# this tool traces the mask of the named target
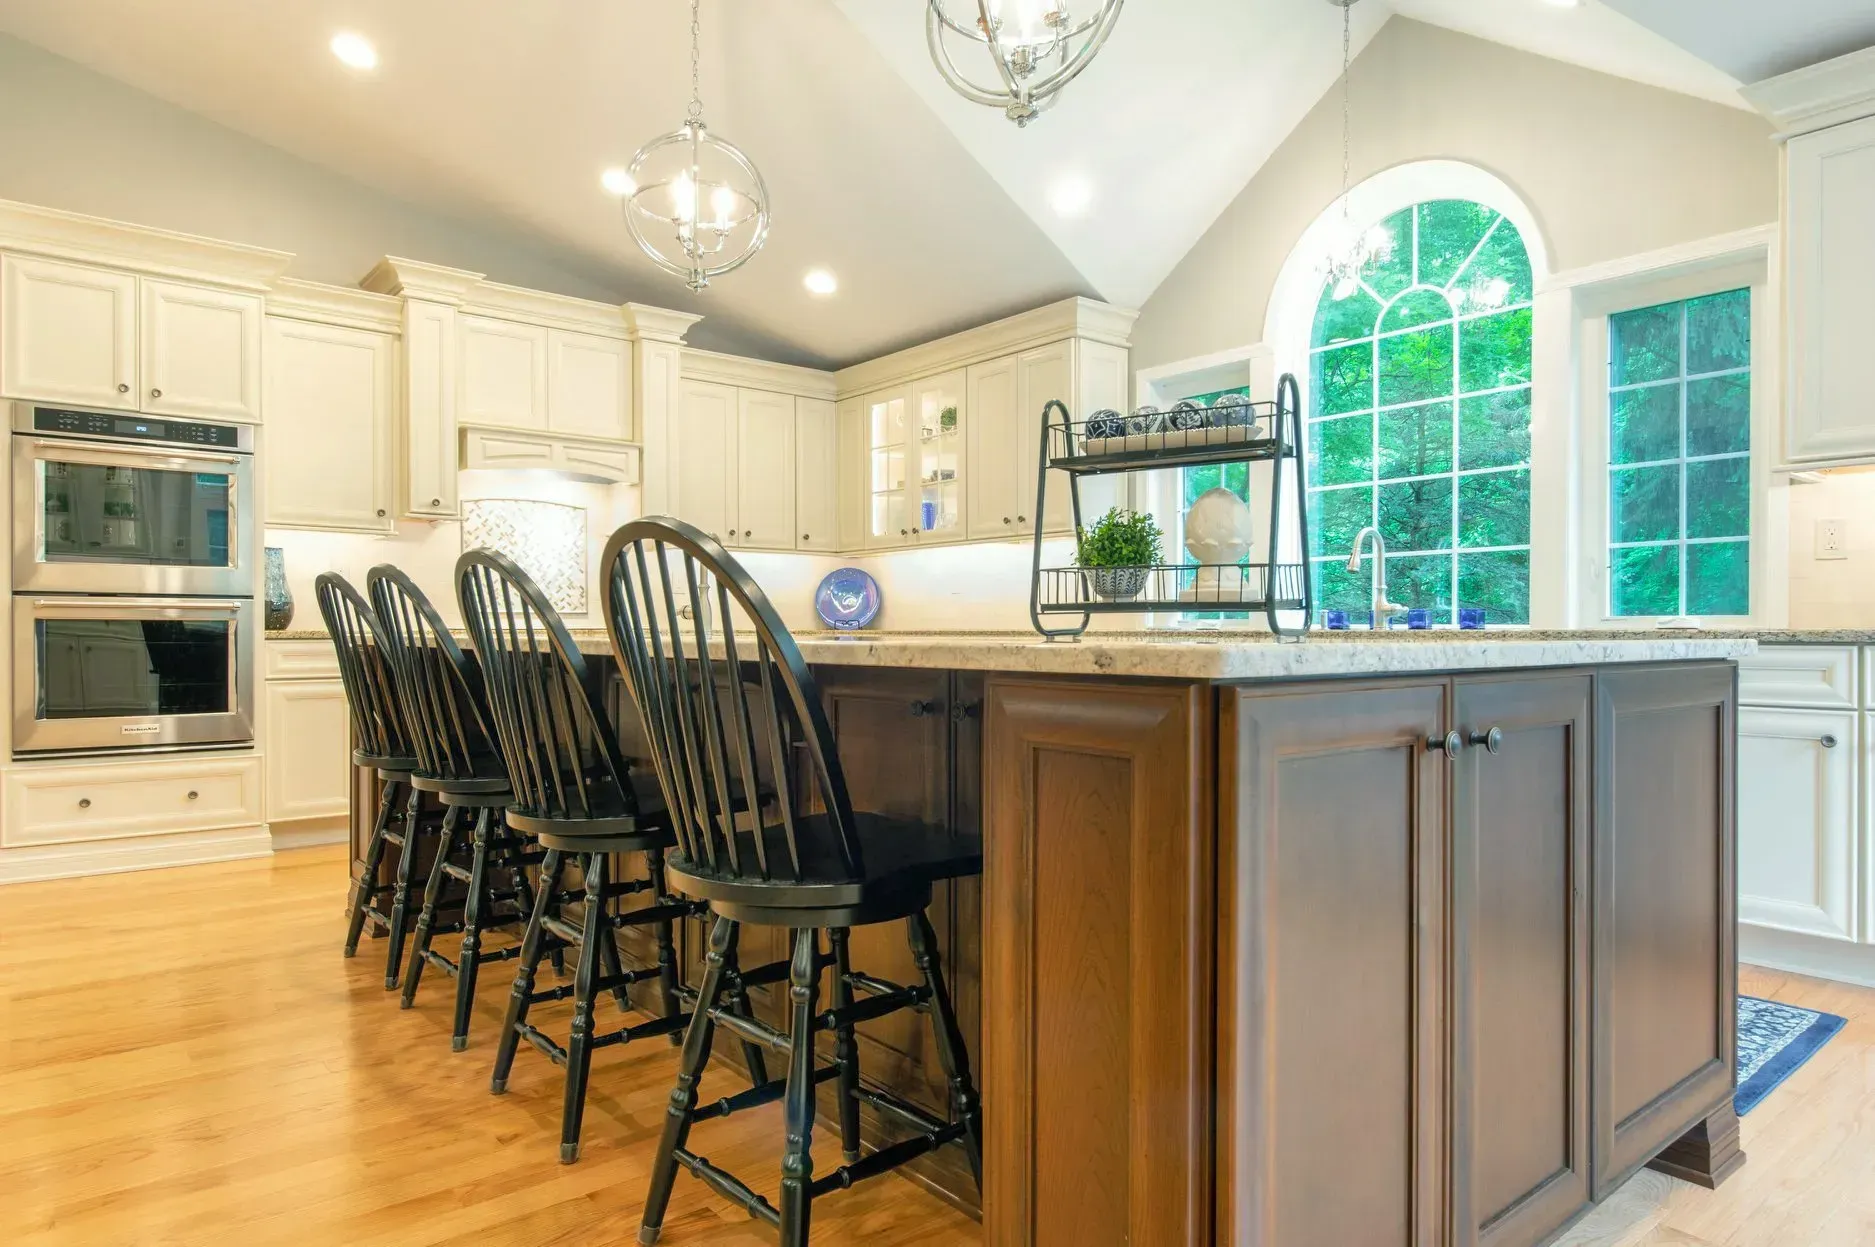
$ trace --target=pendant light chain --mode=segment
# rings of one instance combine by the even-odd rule
[[[692,91],[688,111],[688,118],[694,122],[702,122],[702,106],[700,94],[700,0],[692,0],[691,6],[692,12],[691,32],[692,52],[691,64],[692,72]]]

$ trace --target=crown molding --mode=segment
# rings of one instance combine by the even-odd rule
[[[399,257],[385,256],[359,282],[360,287],[373,293],[451,304],[461,304],[472,289],[484,281],[484,274]]]
[[[1130,335],[1139,312],[1083,297],[1073,297],[882,357],[849,366],[835,373],[838,395],[853,396],[1071,338],[1080,338],[1130,349]]]
[[[402,330],[402,301],[394,297],[349,287],[341,287],[282,277],[267,291],[266,314],[383,333],[400,334]]]
[[[682,354],[681,371],[684,379],[829,401],[837,398],[836,376],[832,372],[688,348]]]
[[[0,199],[0,249],[132,269],[141,272],[242,289],[263,290],[285,271],[294,257],[292,253],[148,227]]]
[[[1780,141],[1806,133],[1875,115],[1875,46],[1744,87],[1740,94],[1780,130],[1775,137]]]
[[[472,314],[521,320],[531,324],[605,336],[623,340],[630,336],[626,315],[621,306],[484,281],[474,287],[465,299],[463,310]]]
[[[703,316],[629,302],[622,305],[625,321],[633,340],[652,340],[681,344],[689,329],[701,320]]]

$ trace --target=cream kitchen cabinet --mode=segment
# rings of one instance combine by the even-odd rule
[[[733,541],[731,530],[737,526],[736,491],[738,485],[735,443],[739,421],[739,391],[733,386],[686,380],[681,384],[678,421],[672,429],[669,448],[670,513],[726,543]]]
[[[1854,710],[1825,710],[1744,706],[1738,716],[1739,920],[1744,923],[1838,940],[1857,939],[1858,865],[1858,804],[1856,788],[1860,714]]]
[[[394,448],[397,373],[395,339],[388,334],[279,317],[266,318],[268,415],[264,426],[265,514],[267,525],[381,533],[394,530]]]
[[[621,442],[634,440],[630,395],[630,344],[621,339],[555,329],[547,335],[547,426],[551,432],[568,436]]]
[[[141,409],[153,413],[218,420],[253,420],[261,418],[263,300],[257,295],[141,278]]]
[[[458,421],[514,429],[545,429],[548,424],[548,330],[540,326],[465,314],[457,316],[461,376],[458,387]]]
[[[146,277],[78,264],[10,254],[0,257],[0,392],[10,397],[231,421],[258,421],[261,413],[262,298],[257,294]]]
[[[966,484],[966,529],[971,541],[998,540],[1025,534],[1029,507],[1021,504],[1025,493],[1031,504],[1034,496],[1033,449],[1025,456],[1031,465],[1025,483],[1023,471],[1024,458],[1014,444],[1020,422],[1016,358],[1010,357],[971,366],[966,373],[966,407],[970,414],[966,443],[970,469]]]
[[[0,257],[0,392],[10,397],[96,407],[138,409],[140,399],[137,357],[137,278],[132,274],[7,253]]]
[[[791,550],[796,547],[795,482],[796,431],[794,396],[742,389],[738,391],[736,438],[727,451],[735,459],[735,487],[729,517],[729,544],[748,549]]]
[[[865,548],[869,519],[869,499],[867,476],[869,454],[866,443],[867,404],[863,398],[849,398],[836,405],[837,450],[836,503],[839,550],[856,551]]]
[[[326,640],[271,640],[265,643],[265,815],[268,823],[345,817],[348,811],[351,770],[349,712],[332,645]]]
[[[912,545],[913,506],[911,485],[913,429],[911,387],[904,386],[867,395],[862,402],[862,437],[865,450],[864,491],[866,520],[864,542],[866,549],[894,549]]]
[[[831,552],[840,549],[839,504],[838,419],[834,402],[824,400],[795,398],[795,475],[794,486],[797,550]]]

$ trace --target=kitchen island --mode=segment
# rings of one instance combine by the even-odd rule
[[[1733,794],[1736,666],[1752,641],[1670,633],[1331,636],[1288,645],[1246,636],[1092,635],[1077,645],[991,635],[804,636],[857,805],[984,837],[985,876],[942,890],[934,907],[986,1105],[983,1225],[988,1244],[1316,1246],[1540,1243],[1645,1164],[1714,1184],[1741,1163],[1731,1102],[1735,1018]],[[870,1028],[861,1051],[864,1074],[942,1113],[947,1102],[922,1018],[906,1014]],[[879,928],[854,939],[854,963],[888,978],[911,973],[900,933]],[[916,1176],[966,1206],[977,1200],[959,1158],[931,1156]],[[610,656],[603,633],[579,634],[582,650]],[[686,961],[695,966],[700,930],[686,932]],[[745,959],[772,952],[748,932]]]

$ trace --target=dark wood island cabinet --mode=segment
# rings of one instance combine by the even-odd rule
[[[913,1176],[981,1217],[992,1247],[1536,1247],[1646,1164],[1710,1185],[1742,1163],[1731,1106],[1735,1011],[1733,833],[1734,664],[1749,642],[1500,636],[1457,642],[1447,638],[1213,642],[1090,638],[1077,646],[988,637],[805,638],[857,806],[916,817],[985,840],[984,877],[942,889],[933,910],[984,1099],[985,1169],[981,1201],[960,1156],[927,1156]],[[913,1016],[866,1027],[860,1059],[866,1076],[940,1114],[948,1107],[926,1031]],[[884,927],[853,943],[856,966],[901,981],[912,973],[903,940]],[[702,927],[686,932],[684,961],[695,972]],[[781,999],[758,990],[756,1009],[778,1020]],[[744,962],[776,952],[749,931]],[[723,1053],[722,1078],[739,1076],[734,1052]],[[582,647],[604,655],[603,637],[580,635]]]

